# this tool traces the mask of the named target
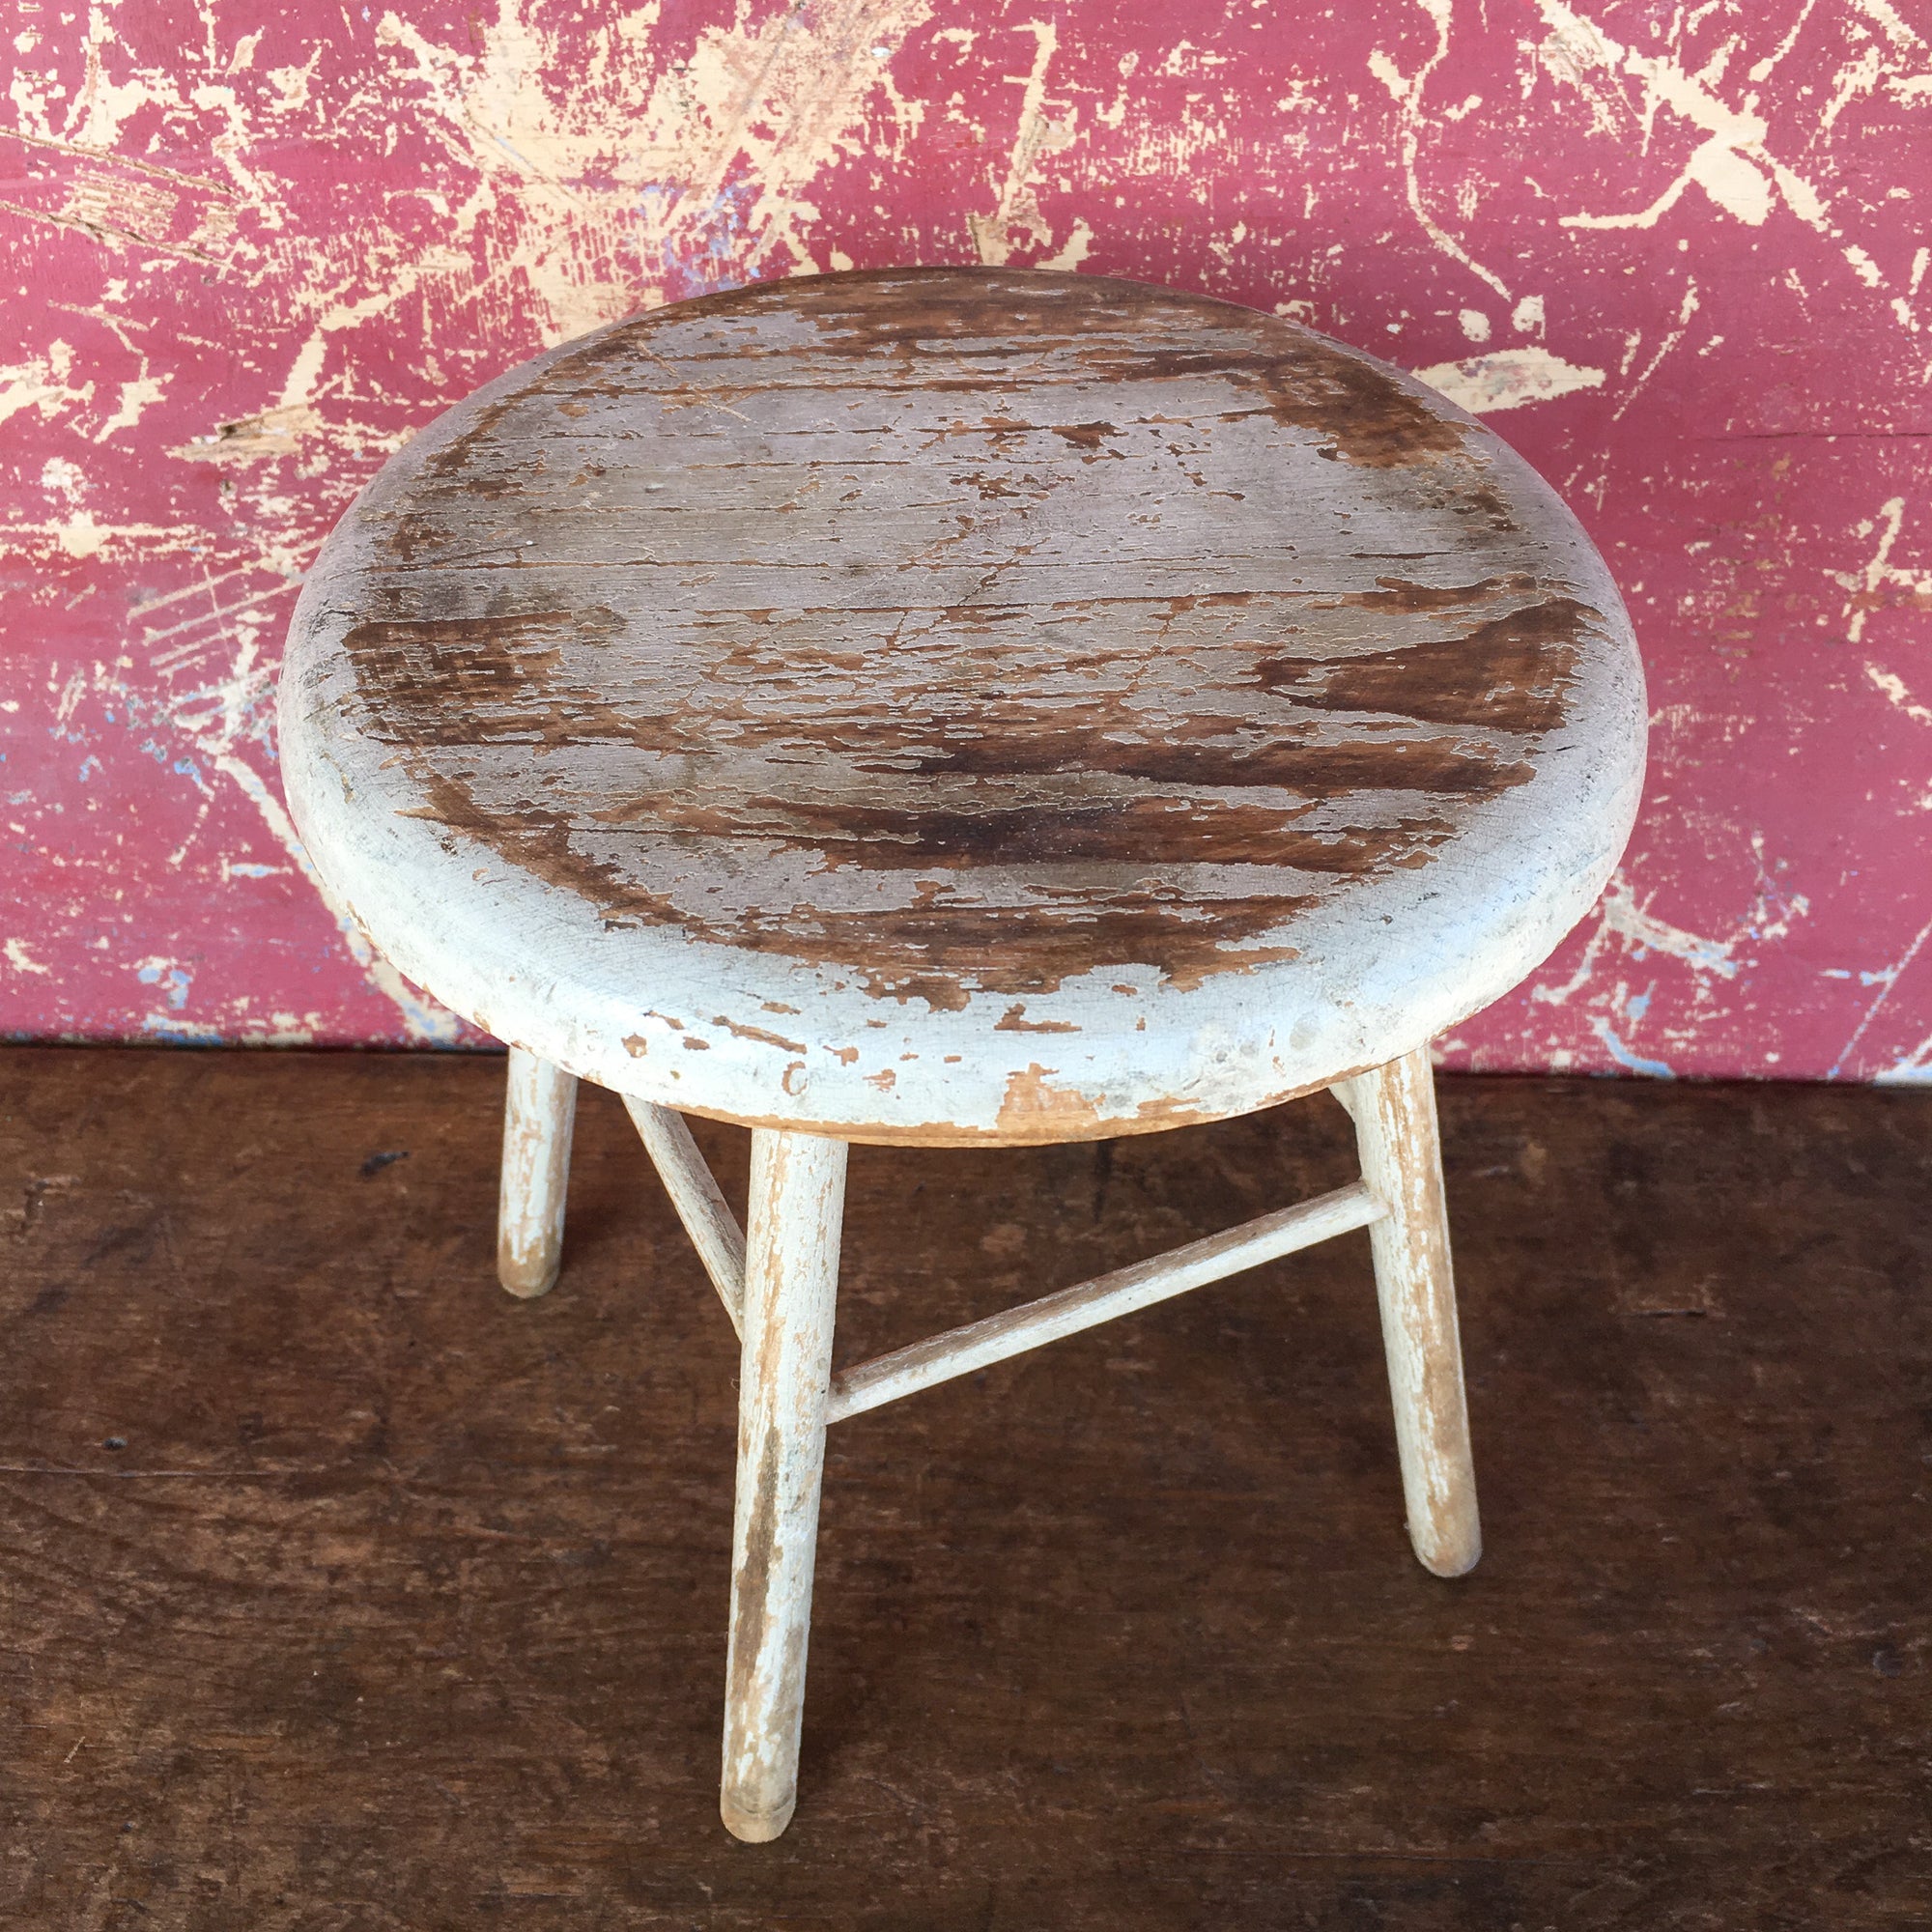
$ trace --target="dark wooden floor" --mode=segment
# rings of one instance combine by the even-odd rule
[[[1463,1582],[1431,1579],[1406,1551],[1361,1235],[839,1428],[830,1453],[800,1808],[789,1835],[766,1848],[730,1841],[715,1818],[735,1368],[730,1333],[613,1100],[585,1096],[565,1279],[546,1302],[515,1304],[491,1280],[497,1061],[18,1049],[0,1053],[0,1925],[23,1928],[801,1928],[1009,1932],[1193,1928],[1908,1927],[1932,1922],[1932,1093],[1462,1080],[1442,1098],[1489,1554]],[[856,1153],[839,1351],[846,1359],[1208,1231],[1348,1178],[1344,1122],[1325,1100],[1242,1122],[1101,1147],[1004,1153]],[[743,1187],[745,1137],[700,1127],[729,1187]]]

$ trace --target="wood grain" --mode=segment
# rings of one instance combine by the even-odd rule
[[[1346,1083],[1336,1095],[1354,1122],[1364,1182],[1388,1208],[1369,1229],[1409,1533],[1418,1560],[1438,1577],[1461,1577],[1480,1560],[1481,1533],[1459,1332],[1450,1235],[1440,1156],[1434,1077],[1426,1049]]]
[[[1010,1358],[1372,1223],[1387,1211],[1367,1184],[1359,1181],[1096,1278],[915,1343],[841,1372],[832,1381],[827,1422],[843,1420]]]
[[[513,1049],[508,1056],[498,1213],[498,1279],[507,1292],[526,1300],[547,1293],[554,1284],[560,1267],[578,1082],[573,1077],[526,1052]]]
[[[396,458],[329,541],[294,621],[282,713],[292,806],[319,865],[405,971],[502,1037],[658,1104],[878,1138],[1030,1141],[1163,1126],[1263,1104],[1407,1051],[1520,979],[1595,897],[1630,828],[1643,755],[1641,674],[1616,590],[1572,517],[1492,434],[1405,375],[1281,318],[1136,283],[1038,271],[933,270],[788,279],[650,312],[537,359],[459,405]]]
[[[743,1227],[725,1200],[684,1118],[673,1111],[627,1096],[624,1103],[690,1240],[720,1296],[735,1334],[743,1335],[747,1240]]]
[[[1407,1555],[1366,1237],[1355,1235],[905,1403],[830,1435],[799,1818],[756,1855],[721,1833],[714,1810],[739,1350],[616,1101],[582,1096],[563,1289],[521,1304],[493,1280],[500,1059],[11,1049],[0,1055],[0,1922],[123,1932],[400,1932],[497,1921],[529,1932],[1038,1932],[1400,1926],[1406,1932],[1710,1932],[1767,1925],[1895,1932],[1924,1918],[1932,1382],[1932,1095],[1912,1092],[1445,1079],[1439,1093],[1489,1548],[1467,1578],[1439,1584]],[[1356,1157],[1340,1111],[1317,1101],[1264,1118],[1100,1147],[851,1156],[838,1359],[846,1362],[1350,1181]],[[743,1199],[749,1136],[697,1124],[728,1197]]]
[[[728,1831],[745,1841],[766,1842],[783,1833],[795,1807],[835,1325],[848,1147],[842,1142],[757,1129],[751,1153],[727,1662],[720,1809]]]

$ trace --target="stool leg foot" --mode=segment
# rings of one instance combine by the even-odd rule
[[[1370,1230],[1410,1540],[1422,1565],[1435,1575],[1454,1577],[1473,1568],[1482,1550],[1457,1318],[1432,1067],[1425,1047],[1343,1084],[1345,1101],[1354,1119],[1363,1179],[1391,1210]]]
[[[735,1836],[753,1842],[776,1838],[788,1825],[794,1808],[848,1149],[842,1141],[760,1128],[753,1142],[740,1383],[733,1563],[721,1797],[721,1817]]]
[[[546,1293],[556,1280],[560,1264],[568,1174],[578,1086],[578,1079],[526,1050],[512,1046],[509,1055],[499,1201],[497,1266],[501,1287],[522,1299]]]

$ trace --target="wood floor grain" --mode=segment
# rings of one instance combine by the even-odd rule
[[[736,1360],[728,1326],[614,1099],[585,1092],[560,1287],[521,1304],[493,1282],[500,1060],[8,1048],[0,1073],[0,1924],[103,1932],[436,1932],[457,1926],[883,1932],[1139,1932],[1139,1928],[1901,1928],[1932,1925],[1932,1094],[1474,1079],[1443,1083],[1442,1109],[1488,1553],[1461,1582],[1429,1577],[1406,1551],[1364,1236],[1350,1237],[843,1425],[831,1437],[798,1819],[777,1845],[737,1845],[716,1821]],[[1348,1180],[1348,1123],[1330,1102],[1117,1145],[991,1152],[854,1151],[838,1358],[843,1363]],[[741,1198],[748,1138],[697,1122],[698,1141]]]

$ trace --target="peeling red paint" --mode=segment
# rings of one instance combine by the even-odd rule
[[[792,270],[980,260],[1068,267],[1168,283],[1285,313],[1419,371],[1490,418],[1575,505],[1619,576],[1645,648],[1655,708],[1650,802],[1625,868],[1600,910],[1535,980],[1447,1043],[1454,1065],[1932,1078],[1932,548],[1925,477],[1932,32],[1886,0],[1788,0],[1746,14],[1554,1],[1310,10],[1193,4],[1092,11],[902,0],[675,6],[349,8],[319,44],[280,9],[129,3],[85,14],[18,9],[0,147],[0,230],[10,295],[0,355],[1,831],[8,852],[0,1030],[28,1036],[408,1041],[465,1037],[377,961],[304,878],[278,798],[269,699],[293,589],[326,529],[387,453],[440,410],[536,350],[639,306]]]

